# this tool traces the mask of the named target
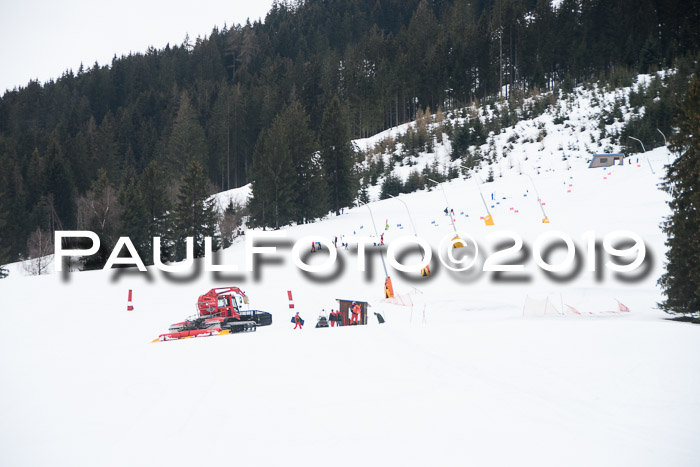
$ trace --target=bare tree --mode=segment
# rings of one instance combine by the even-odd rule
[[[38,227],[29,237],[27,243],[30,259],[24,263],[24,268],[27,273],[31,275],[41,275],[46,273],[49,265],[53,262],[54,245],[53,236]]]
[[[106,174],[103,179],[98,179],[98,183],[93,183],[93,187],[83,196],[79,197],[77,204],[78,218],[78,227],[84,229],[92,230],[108,240],[113,244],[116,242],[121,213],[121,206],[118,201],[118,193],[106,179]]]
[[[235,238],[240,234],[240,227],[243,217],[247,215],[247,210],[245,206],[237,201],[230,199],[227,207],[223,209],[219,205],[218,226],[224,249],[230,246]]]
[[[100,250],[94,255],[85,258],[85,267],[91,268],[96,267],[101,267],[107,259],[119,236],[119,228],[122,211],[122,207],[118,200],[118,192],[110,183],[104,170],[100,169],[98,179],[93,182],[91,188],[85,195],[78,198],[77,205],[78,228],[82,230],[89,230],[94,232],[100,237]]]

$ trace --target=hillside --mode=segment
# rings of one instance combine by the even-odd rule
[[[435,186],[425,178],[434,177],[440,181],[460,175],[474,178],[480,184],[490,177],[500,178],[510,174],[527,175],[556,172],[565,172],[589,163],[594,153],[642,153],[642,146],[626,134],[630,121],[642,119],[647,108],[639,105],[637,96],[656,91],[651,90],[652,83],[667,82],[673,71],[666,71],[650,75],[639,75],[630,86],[617,88],[595,85],[579,86],[566,94],[561,90],[544,94],[525,100],[518,107],[507,101],[491,101],[439,115],[427,115],[420,121],[402,125],[354,142],[365,158],[360,171],[368,185],[374,180],[374,186],[370,191],[374,200],[381,196],[381,188],[390,175],[407,184],[402,191],[412,191],[419,187]],[[643,154],[637,154],[634,161],[639,164],[639,159],[654,172],[663,168],[648,165]],[[401,192],[400,187],[388,187],[389,194],[396,195]],[[420,139],[421,127],[424,134],[422,143],[415,141]],[[480,128],[480,135],[475,135],[474,128]]]
[[[0,373],[4,374],[0,407],[0,463],[11,465],[105,465],[188,464],[229,465],[233,460],[244,465],[452,465],[467,462],[482,465],[693,465],[700,454],[697,446],[699,338],[697,325],[667,321],[655,305],[661,294],[655,283],[663,269],[664,239],[658,225],[668,213],[666,194],[657,189],[662,167],[671,157],[664,147],[631,158],[632,164],[588,170],[583,148],[562,162],[558,145],[586,144],[597,111],[587,112],[581,92],[581,118],[568,128],[541,114],[548,135],[539,143],[524,142],[536,133],[539,121],[526,121],[496,137],[522,134],[512,151],[531,178],[505,166],[490,184],[476,178],[451,180],[436,190],[401,195],[412,215],[397,200],[374,201],[368,206],[387,244],[413,234],[411,223],[437,254],[441,242],[455,232],[444,212],[446,196],[455,212],[455,227],[480,243],[479,261],[468,273],[452,273],[435,258],[428,278],[389,270],[397,296],[393,301],[383,299],[384,271],[376,248],[370,246],[366,272],[358,271],[358,250],[339,248],[337,268],[329,276],[303,273],[292,263],[290,242],[277,243],[279,259],[265,258],[252,273],[207,273],[200,265],[184,274],[115,270],[29,277],[14,273],[0,283],[0,313],[7,331],[0,341]],[[252,299],[252,306],[273,313],[273,325],[249,334],[149,343],[171,324],[193,314],[195,297],[217,285],[240,285]],[[632,273],[614,273],[601,246],[596,272],[587,271],[585,232],[593,230],[598,241],[617,229],[639,234],[646,247],[646,262]],[[305,237],[350,240],[375,234],[368,207],[358,207],[316,223],[289,227],[279,231],[293,241]],[[573,266],[551,277],[533,259],[536,239],[555,229],[571,237],[577,246]],[[318,312],[336,307],[336,297],[370,302],[369,326],[313,329]],[[522,236],[525,251],[503,259],[502,264],[524,264],[523,272],[483,272],[484,260],[493,254],[504,230]],[[561,315],[522,316],[527,297],[550,300]],[[217,258],[218,264],[245,264],[245,242],[241,238]],[[307,321],[303,330],[292,331],[287,290],[293,291],[295,307]],[[480,192],[487,201],[496,225],[485,227]],[[533,194],[535,185],[551,223],[543,225],[541,208]],[[559,248],[547,258],[550,265],[565,260]],[[326,256],[317,252],[305,258],[312,264],[322,263]],[[134,311],[126,311],[128,289],[134,290]],[[416,158],[416,167],[435,156],[425,154]],[[372,312],[382,313],[387,323],[379,325]],[[414,251],[402,259],[406,263],[419,260]],[[437,156],[449,159],[446,147],[436,149]]]
[[[210,35],[117,58],[108,63],[86,64],[46,83],[31,82],[1,95],[0,111],[0,263],[12,262],[29,255],[28,238],[38,229],[50,233],[57,229],[94,229],[104,221],[91,218],[84,205],[96,195],[113,189],[123,200],[111,212],[134,211],[153,179],[168,180],[164,196],[174,205],[186,170],[195,162],[216,192],[239,187],[262,177],[254,169],[280,152],[265,141],[267,133],[290,106],[300,106],[295,120],[306,137],[307,155],[322,149],[322,122],[336,99],[345,139],[366,137],[414,120],[427,109],[450,111],[493,98],[517,102],[541,93],[572,89],[580,84],[607,81],[615,87],[637,74],[675,67],[685,79],[697,68],[699,10],[697,4],[670,0],[641,3],[567,0],[560,2],[526,0],[446,1],[412,0],[310,0],[275,2],[263,21],[212,29]],[[678,99],[688,86],[680,84],[661,99],[662,115],[648,122],[645,134],[636,134],[650,149],[664,144],[656,128],[670,135]],[[104,242],[114,242],[156,216],[127,219],[115,215],[101,236]],[[306,210],[282,216],[282,224],[316,218],[319,213]],[[272,222],[253,211],[253,217],[269,227],[279,224],[278,218]],[[171,231],[175,240],[189,227],[180,225]],[[350,207],[354,198],[348,195],[342,204]],[[141,189],[127,196],[131,183]],[[286,137],[292,148],[302,143]]]

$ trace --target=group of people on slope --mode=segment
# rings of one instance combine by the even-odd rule
[[[357,302],[353,301],[349,309],[350,313],[350,325],[356,325],[360,324],[361,307]],[[340,310],[331,310],[329,318],[332,328],[336,323],[339,326],[343,325],[343,316]],[[304,321],[299,314],[299,312],[297,312],[292,318],[291,322],[295,324],[294,329],[302,329]]]
[[[333,242],[334,247],[337,250],[339,239],[342,247],[347,250],[350,242],[344,241],[344,237],[345,236],[341,235],[340,239],[336,235]],[[318,241],[314,241],[311,245],[311,253],[322,250],[322,243]],[[384,233],[382,232],[379,237],[379,245],[384,247]],[[385,231],[389,229],[388,219]],[[358,232],[353,231],[353,237]],[[377,242],[375,240],[374,246],[377,246]],[[371,238],[375,235],[370,235]]]

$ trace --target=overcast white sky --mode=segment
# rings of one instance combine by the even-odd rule
[[[42,83],[52,78],[57,79],[67,68],[77,72],[81,62],[88,68],[98,61],[100,65],[110,64],[113,56],[144,51],[151,45],[159,49],[168,44],[181,44],[188,32],[193,41],[198,36],[209,35],[213,27],[245,22],[247,18],[263,20],[273,0],[189,0],[122,0],[118,1],[84,0],[1,0],[0,5],[0,94],[17,86],[25,86],[32,79],[39,79]]]

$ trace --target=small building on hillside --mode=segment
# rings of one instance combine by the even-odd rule
[[[351,320],[350,311],[351,306],[353,301],[354,301],[359,305],[361,310],[359,320],[359,324],[363,325],[367,325],[367,309],[369,305],[367,302],[356,300],[336,299],[339,305],[338,309],[341,314],[343,326],[349,325]]]
[[[619,161],[618,165],[622,165],[624,162],[625,154],[594,154],[592,159],[589,165],[589,168],[609,167],[615,165],[616,161]]]

